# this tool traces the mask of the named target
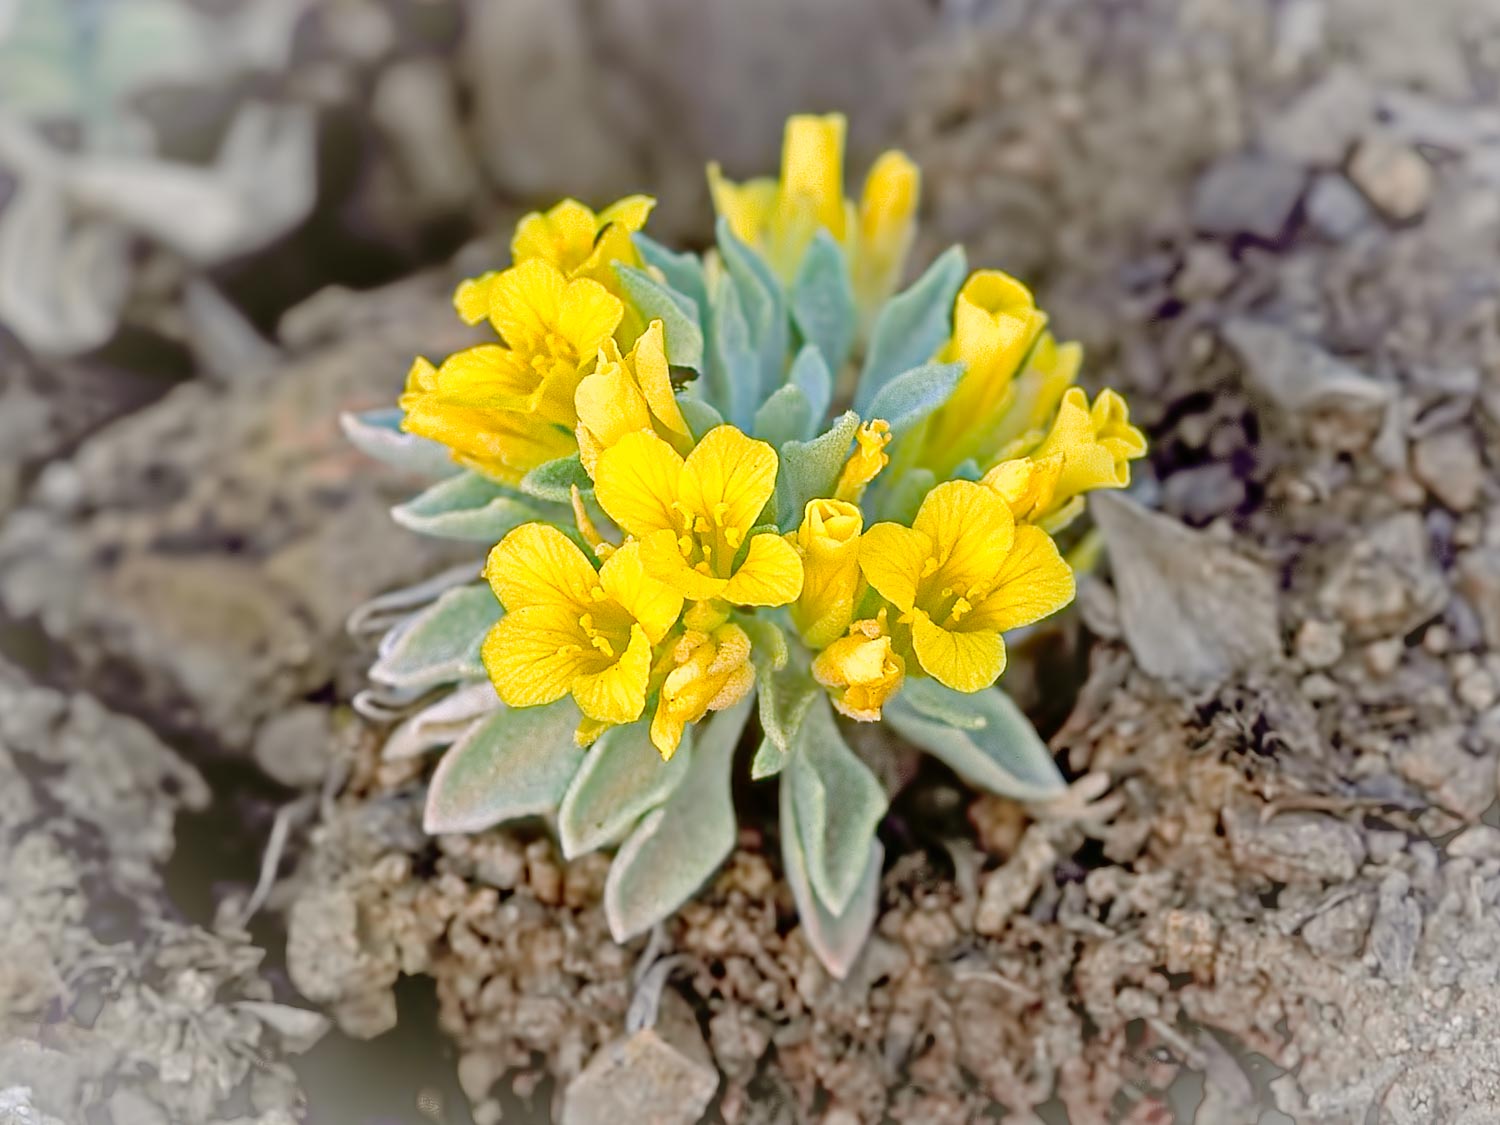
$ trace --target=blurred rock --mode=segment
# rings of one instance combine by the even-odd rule
[[[1433,190],[1434,178],[1431,166],[1414,148],[1372,136],[1361,142],[1350,161],[1348,172],[1350,178],[1383,215],[1396,222],[1411,221],[1425,210]]]
[[[1275,242],[1286,232],[1304,187],[1306,175],[1300,166],[1269,155],[1241,154],[1226,158],[1215,164],[1198,183],[1194,192],[1192,213],[1196,227],[1206,233],[1227,237],[1248,235],[1266,242]]]
[[[1350,237],[1370,221],[1371,211],[1364,197],[1341,174],[1331,172],[1318,175],[1309,191],[1305,205],[1309,221],[1321,234],[1333,241],[1341,241]]]
[[[1355,534],[1345,548],[1339,551],[1318,595],[1321,606],[1340,617],[1356,638],[1371,639],[1409,632],[1441,611],[1447,598],[1446,584],[1432,557],[1427,531],[1419,514],[1403,511]]]
[[[1413,446],[1411,459],[1412,473],[1435,497],[1450,509],[1461,512],[1471,509],[1478,500],[1487,475],[1472,433],[1465,427],[1455,427],[1424,436]]]
[[[1367,79],[1349,67],[1337,65],[1289,102],[1286,107],[1269,119],[1263,128],[1262,138],[1269,149],[1296,162],[1334,167],[1341,163],[1348,150],[1374,115],[1375,95]]]
[[[1365,857],[1365,847],[1359,832],[1347,823],[1326,815],[1311,813],[1284,813],[1263,821],[1258,814],[1246,810],[1226,809],[1222,818],[1231,849],[1240,863],[1274,881],[1285,883],[1339,883],[1353,878]]]

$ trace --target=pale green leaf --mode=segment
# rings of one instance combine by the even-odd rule
[[[425,476],[444,477],[457,473],[459,468],[447,448],[432,440],[404,432],[399,428],[404,413],[398,408],[387,408],[358,413],[343,413],[340,417],[341,428],[349,442],[369,457],[402,470]]]
[[[695,440],[700,440],[707,432],[724,423],[723,417],[713,406],[699,398],[681,394],[678,399],[678,404],[690,431]]]
[[[946,402],[952,394],[964,370],[962,364],[926,364],[902,373],[887,383],[869,404],[867,416],[872,419],[883,419],[889,423],[893,440],[899,440]]]
[[[901,373],[930,360],[951,333],[953,303],[968,270],[963,247],[953,246],[938,258],[913,285],[887,302],[875,321],[854,402],[855,408],[866,417],[872,416],[866,408],[887,383]]]
[[[501,607],[488,586],[479,583],[450,590],[385,637],[377,659],[368,672],[371,680],[399,689],[422,689],[484,676],[479,654],[483,638],[501,615]]]
[[[778,447],[790,440],[806,441],[814,434],[815,418],[812,406],[803,390],[794,384],[789,383],[780,387],[761,404],[755,415],[753,436]]]
[[[592,492],[593,484],[582,464],[579,456],[575,454],[566,458],[562,458],[539,465],[524,476],[519,486],[524,494],[545,501],[567,504],[571,502],[571,488],[576,485],[582,492]]]
[[[783,381],[785,360],[789,342],[785,297],[779,281],[769,266],[759,254],[736,237],[726,219],[720,218],[716,225],[716,235],[721,257],[737,291],[751,346],[757,357],[758,378],[753,403],[761,402]]]
[[[833,377],[819,349],[811,344],[806,344],[799,352],[788,375],[788,382],[802,389],[810,404],[815,426],[823,419],[831,403],[834,387]]]
[[[826,230],[819,230],[809,246],[793,283],[791,304],[793,319],[803,339],[820,350],[830,370],[837,372],[847,360],[857,329],[857,308],[847,266],[842,249]]]
[[[1048,749],[1027,718],[1004,691],[997,687],[970,694],[957,692],[929,680],[914,692],[915,680],[885,706],[884,717],[898,734],[935,756],[976,787],[1019,800],[1050,800],[1065,791],[1066,784]]]
[[[464,473],[432,486],[411,500],[392,509],[391,514],[396,522],[412,530],[429,536],[495,544],[516,526],[544,518],[544,513],[504,486],[473,473]]]
[[[713,299],[713,345],[708,358],[708,368],[704,390],[706,398],[731,422],[743,430],[750,428],[752,413],[758,400],[759,377],[758,360],[750,335],[737,286],[727,277],[721,277]]]
[[[783,531],[794,531],[800,524],[807,501],[817,497],[832,495],[859,425],[859,416],[847,411],[827,431],[807,442],[789,441],[781,448],[776,486],[776,507],[779,525]]]
[[[430,780],[423,827],[430,834],[476,832],[505,821],[550,812],[562,798],[584,755],[573,736],[581,715],[570,697],[546,706],[513,709],[502,706],[446,752]]]
[[[620,848],[609,870],[604,895],[606,917],[614,939],[622,943],[670,915],[694,894],[732,851],[738,834],[731,791],[731,767],[735,749],[753,701],[748,698],[715,715],[700,728],[688,774],[664,804],[646,814]]]
[[[644,261],[651,267],[660,271],[669,287],[693,301],[697,310],[707,307],[707,288],[701,259],[694,253],[673,251],[642,233],[637,232],[632,237]]]
[[[845,744],[825,696],[816,695],[801,724],[786,768],[787,784],[792,788],[799,836],[806,854],[809,880],[817,897],[834,915],[842,914],[849,906],[868,865],[869,845],[888,805],[884,789],[869,767]]]
[[[438,747],[452,744],[483,718],[501,706],[493,685],[487,679],[458,687],[428,706],[404,719],[389,735],[381,748],[382,760],[394,761],[418,756]]]
[[[664,762],[650,738],[650,718],[607,730],[591,747],[562,800],[558,818],[558,833],[564,856],[571,859],[617,841],[640,817],[665,801],[684,778],[692,758],[692,727],[687,731],[673,758]]]
[[[645,320],[661,319],[663,323],[666,355],[672,365],[702,371],[704,356],[704,334],[699,318],[699,306],[692,297],[664,285],[643,270],[616,263],[616,272],[624,289]]]

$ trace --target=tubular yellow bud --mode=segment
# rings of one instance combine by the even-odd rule
[[[810,648],[819,649],[844,633],[852,619],[862,580],[859,564],[859,540],[863,525],[861,511],[853,504],[842,500],[815,499],[807,503],[800,527],[788,536],[803,560],[804,580],[801,594],[791,607],[791,616],[794,624]]]
[[[889,457],[885,450],[891,439],[889,424],[884,419],[874,419],[860,427],[856,433],[856,447],[841,471],[835,490],[835,496],[839,500],[857,503],[868,485],[889,462]]]
[[[787,228],[797,225],[804,215],[810,215],[814,223],[827,228],[834,238],[842,241],[845,234],[845,201],[843,191],[843,160],[846,123],[842,114],[796,115],[789,119],[785,129],[778,219]]]
[[[671,666],[661,685],[657,708],[651,726],[651,739],[665,761],[675,753],[687,725],[701,719],[710,711],[722,710],[742,700],[754,685],[754,668],[750,662],[751,642],[747,634],[737,625],[726,623],[708,633],[689,629],[676,641],[667,655]]]
[[[890,295],[900,277],[914,233],[916,211],[920,194],[920,172],[914,163],[901,152],[892,150],[881,155],[870,169],[865,182],[858,215],[859,231],[855,253],[854,284],[860,309],[868,316]]]
[[[883,705],[899,690],[904,680],[905,666],[901,656],[895,652],[887,626],[885,610],[881,610],[876,619],[865,619],[853,623],[847,635],[827,646],[812,663],[813,677],[829,691],[834,706],[843,714],[858,721],[875,721],[880,718]]]
[[[600,454],[629,433],[651,429],[681,453],[692,448],[692,437],[672,391],[662,321],[654,319],[624,356],[613,339],[604,339],[598,350],[596,368],[579,382],[574,398],[578,421],[576,431],[580,456],[586,470],[592,474]]]

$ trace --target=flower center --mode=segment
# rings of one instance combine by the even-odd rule
[[[708,577],[727,578],[731,576],[733,561],[744,540],[744,532],[738,526],[728,523],[729,505],[720,501],[707,511],[695,510],[675,500],[670,507],[679,528],[677,543],[682,556],[694,570]]]

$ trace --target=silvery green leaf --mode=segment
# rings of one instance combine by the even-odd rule
[[[432,486],[412,499],[392,509],[391,514],[396,522],[414,531],[433,537],[466,540],[493,544],[517,526],[543,518],[544,514],[536,507],[524,501],[509,489],[474,473],[466,472]]]
[[[571,503],[571,487],[575,485],[583,492],[593,491],[593,484],[582,464],[579,456],[575,454],[566,458],[562,458],[539,465],[524,476],[519,485],[521,491],[527,495],[541,500],[559,503]]]
[[[885,720],[903,737],[933,754],[972,784],[998,794],[1025,801],[1050,799],[1062,793],[1067,787],[1049,751],[1025,715],[999,687],[970,694],[960,693],[936,684],[925,685],[915,696],[907,697],[911,684],[885,707]]]
[[[459,687],[434,703],[403,720],[388,736],[382,748],[382,760],[391,761],[415,757],[438,747],[452,744],[483,718],[501,706],[493,686],[487,679]]]
[[[759,378],[759,363],[744,314],[738,288],[729,277],[721,277],[713,301],[713,345],[708,358],[708,370],[705,388],[709,401],[731,422],[743,430],[750,428],[751,415],[758,400]]]
[[[761,401],[783,382],[788,339],[787,317],[783,290],[773,271],[761,256],[735,236],[727,221],[721,217],[716,223],[716,235],[721,257],[737,291],[751,342],[758,357],[759,375],[754,402]]]
[[[793,319],[803,339],[819,348],[831,371],[838,371],[846,361],[854,340],[858,321],[856,303],[843,250],[827,231],[820,229],[810,244],[793,283],[791,303]]]
[[[346,629],[351,636],[360,637],[395,632],[422,607],[430,604],[447,591],[472,582],[481,572],[483,559],[456,565],[408,586],[385,592],[361,604],[347,618]],[[382,653],[390,646],[382,641]]]
[[[974,458],[967,458],[953,469],[952,479],[975,481],[980,481],[984,475],[977,462]]]
[[[823,419],[831,403],[833,392],[833,377],[819,349],[811,344],[806,344],[799,352],[788,375],[788,382],[800,387],[810,403],[815,424]]]
[[[604,893],[605,912],[613,938],[622,943],[670,915],[696,892],[733,850],[737,834],[730,783],[734,751],[753,702],[751,696],[730,708],[715,714],[699,730],[689,771],[665,804],[647,813],[621,846],[609,870]]]
[[[379,657],[369,670],[370,679],[395,688],[422,689],[484,676],[479,652],[485,635],[501,615],[501,607],[488,586],[479,583],[449,591],[393,632],[382,641]]]
[[[643,815],[664,802],[685,777],[692,758],[692,727],[686,733],[673,758],[664,762],[650,738],[650,717],[605,731],[587,753],[562,800],[558,818],[558,832],[564,856],[570,859],[615,842]]]
[[[547,813],[556,807],[581,762],[584,752],[577,746],[573,735],[581,715],[570,697],[547,706],[508,709],[503,705],[445,753],[430,781],[423,826],[429,834],[475,832],[508,820]]]
[[[955,245],[941,255],[913,285],[887,302],[876,319],[854,401],[855,408],[864,416],[870,417],[867,406],[889,381],[901,373],[930,360],[950,334],[953,303],[968,270],[963,247]]]
[[[404,413],[398,408],[385,408],[359,413],[345,412],[340,417],[341,427],[347,439],[359,450],[372,458],[399,469],[433,477],[445,477],[456,473],[458,468],[447,448],[432,440],[401,431],[400,424]]]
[[[776,486],[776,507],[779,525],[783,531],[793,531],[800,525],[807,500],[832,494],[859,425],[859,417],[851,411],[840,416],[827,431],[807,442],[789,441],[781,447]]]
[[[888,805],[884,789],[869,767],[845,744],[825,695],[816,695],[802,722],[786,768],[786,784],[792,789],[799,838],[806,853],[809,880],[816,895],[832,914],[841,914],[849,907],[867,867],[870,843]]]
[[[879,520],[887,520],[910,526],[920,508],[921,502],[936,484],[935,474],[927,468],[912,468],[888,481],[877,476],[874,488],[867,494],[866,499]]]
[[[663,322],[666,355],[670,364],[703,371],[704,337],[698,304],[692,297],[663,285],[645,271],[617,263],[615,267],[617,275],[630,298],[646,321],[660,318]]]
[[[679,395],[678,404],[690,431],[695,440],[701,439],[708,431],[724,423],[724,418],[713,406],[699,398],[688,395]]]
[[[751,763],[750,773],[752,780],[762,780],[782,773],[788,756],[768,738],[763,738],[758,746]]]
[[[889,423],[893,440],[898,440],[942,406],[952,394],[964,370],[962,364],[925,364],[902,373],[886,383],[870,402],[867,416],[872,419],[883,419]]]
[[[812,436],[816,419],[811,404],[802,389],[794,384],[789,383],[780,387],[762,403],[755,416],[753,435],[777,448],[789,440],[806,440]]]
[[[707,287],[701,260],[697,255],[690,252],[674,252],[642,233],[635,233],[632,237],[642,257],[647,264],[661,272],[668,286],[692,300],[700,311],[707,306]]]
[[[845,978],[862,949],[873,926],[877,914],[884,850],[878,839],[868,841],[867,857],[854,894],[842,912],[833,912],[816,896],[809,878],[806,853],[798,833],[794,788],[789,774],[783,774],[780,789],[780,830],[784,870],[805,936],[811,948],[835,979]]]
[[[801,645],[789,646],[789,656],[781,668],[757,666],[757,682],[759,686],[759,717],[765,737],[784,754],[790,752],[798,731],[814,699],[822,690],[811,675],[807,650]]]

